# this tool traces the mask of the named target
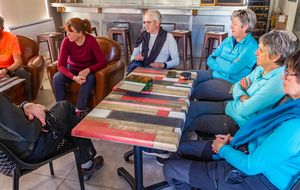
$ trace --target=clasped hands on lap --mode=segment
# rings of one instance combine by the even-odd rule
[[[159,69],[163,69],[164,67],[164,63],[156,62],[154,63],[150,63],[150,65],[152,68]],[[144,60],[144,57],[142,55],[138,54],[134,59],[135,60],[139,60],[140,61]]]
[[[211,146],[212,146],[212,149],[214,153],[218,154],[221,147],[225,145],[228,145],[233,139],[233,138],[230,134],[224,135],[222,135],[218,134],[220,135],[215,135],[216,138]]]
[[[79,84],[80,84],[80,85],[85,83],[86,81],[86,76],[90,73],[90,69],[88,68],[87,68],[83,70],[78,73],[78,75],[73,77],[73,80]]]

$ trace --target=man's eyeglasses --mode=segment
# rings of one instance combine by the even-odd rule
[[[287,80],[287,76],[300,76],[300,74],[290,74],[286,72],[288,71],[284,71],[284,79]]]
[[[153,22],[155,22],[155,20],[151,21],[144,21],[143,23],[144,25],[147,24],[149,25],[150,24]]]
[[[273,35],[279,34],[282,41],[284,41],[281,33],[279,32],[281,31],[275,30],[273,31]]]
[[[72,35],[73,34],[78,33],[76,31],[74,32],[70,32],[72,31],[65,30],[66,34],[68,34],[68,33]]]

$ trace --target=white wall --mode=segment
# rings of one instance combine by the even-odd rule
[[[298,3],[299,0],[298,0],[295,2],[290,1],[286,0],[274,0],[274,4],[273,11],[278,7],[281,9],[283,14],[288,15],[288,19],[286,27],[286,31],[287,30],[292,32],[294,24],[294,23],[296,12],[297,7]]]
[[[11,26],[20,24],[39,20],[47,18],[47,14],[45,0],[0,0],[0,13],[4,18],[4,25],[7,31],[8,26]]]

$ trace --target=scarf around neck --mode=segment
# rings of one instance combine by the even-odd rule
[[[155,40],[155,41],[148,58],[149,47],[150,35],[146,30],[141,33],[138,37],[136,43],[134,44],[134,48],[138,47],[142,42],[142,50],[141,54],[144,58],[142,65],[144,67],[148,66],[150,63],[154,63],[154,62],[158,56],[166,40],[167,36],[167,31],[166,31],[160,27],[158,34]]]
[[[300,98],[293,100],[292,99],[281,105],[250,120],[240,129],[238,131],[234,136],[234,137],[230,145],[236,149],[239,146],[247,143],[257,138],[258,137],[267,133],[271,130],[273,130],[279,126],[282,122],[295,118],[300,118]]]

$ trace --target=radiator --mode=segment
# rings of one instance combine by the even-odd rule
[[[21,35],[32,38],[33,39],[36,41],[37,41],[37,36],[38,34],[42,34],[48,32],[56,32],[54,22],[52,17],[38,21],[30,22],[18,25],[8,27],[9,31],[10,32],[16,35]],[[46,42],[41,42],[40,45],[40,54],[44,54],[44,53],[48,52],[48,47]]]

